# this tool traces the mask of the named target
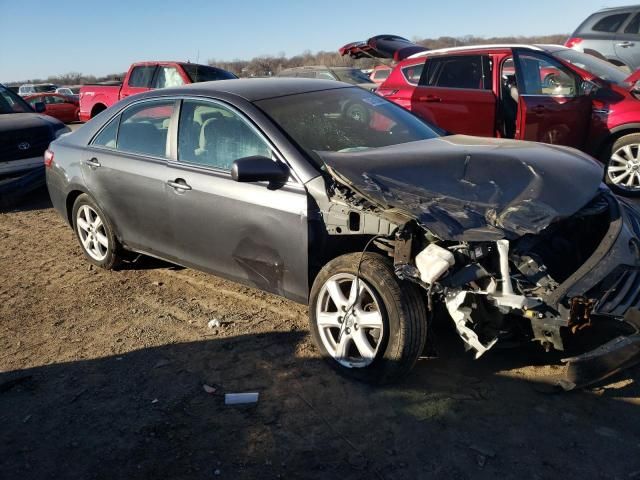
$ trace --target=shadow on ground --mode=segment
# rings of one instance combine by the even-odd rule
[[[3,479],[213,478],[374,478],[397,479],[436,478],[628,478],[640,469],[640,430],[638,368],[621,374],[613,385],[596,391],[552,395],[539,391],[539,380],[520,376],[518,368],[526,359],[520,351],[494,352],[476,363],[454,346],[443,358],[420,361],[411,376],[398,386],[375,388],[340,378],[318,358],[298,355],[299,346],[308,340],[304,332],[249,335],[148,348],[117,356],[43,366],[0,374],[0,471]],[[223,392],[260,391],[258,405],[240,407],[224,406]],[[203,391],[203,383],[217,388],[213,396]]]

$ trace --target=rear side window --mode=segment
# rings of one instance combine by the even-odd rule
[[[426,86],[449,88],[474,89],[492,89],[491,62],[489,56],[473,55],[466,55],[464,56],[454,56],[434,58],[427,60],[427,74],[422,76],[420,84]]]
[[[272,157],[271,149],[254,128],[236,113],[230,109],[218,103],[186,100],[182,103],[178,132],[178,161],[230,171],[234,160],[246,157],[257,155]]]
[[[418,85],[424,69],[424,62],[419,64],[403,67],[401,71],[407,82],[413,85]]]
[[[118,116],[111,120],[108,124],[93,140],[92,145],[96,146],[100,146],[108,148],[115,148],[117,139],[118,125],[120,120],[120,116]]]
[[[117,150],[159,157],[166,157],[169,124],[174,108],[174,101],[156,101],[133,105],[122,113],[117,139]]]
[[[604,32],[612,33],[617,31],[630,15],[629,13],[621,13],[617,14],[609,15],[603,18],[596,22],[592,28],[593,31]]]
[[[156,66],[152,65],[150,66],[140,66],[134,67],[131,73],[129,78],[128,85],[132,87],[143,87],[147,88],[151,86],[151,83]]]
[[[640,34],[640,14],[636,14],[633,18],[624,29],[624,33],[629,34],[633,34],[637,35]]]
[[[375,72],[373,78],[377,80],[384,80],[388,78],[390,73],[390,70],[386,69],[380,69]]]

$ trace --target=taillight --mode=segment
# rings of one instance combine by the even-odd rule
[[[581,43],[583,40],[582,38],[576,37],[571,37],[565,42],[565,46],[569,48],[573,48],[577,45]]]
[[[378,88],[376,91],[377,94],[384,97],[391,96],[397,93],[400,90],[394,89],[388,89]]]
[[[44,164],[47,168],[51,166],[53,162],[54,158],[54,154],[52,150],[47,149],[44,154]]]

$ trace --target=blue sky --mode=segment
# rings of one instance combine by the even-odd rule
[[[5,82],[65,73],[73,71],[97,75],[125,71],[131,62],[145,60],[198,60],[203,63],[210,59],[231,60],[237,58],[248,59],[258,55],[296,54],[304,51],[333,50],[346,43],[383,33],[392,33],[407,37],[531,35],[571,32],[589,14],[603,7],[626,4],[630,1],[592,0],[541,0],[526,2],[462,0],[437,1],[415,0],[360,0],[356,2],[329,0],[268,1],[252,0],[188,0],[169,2],[142,0],[30,1],[26,3],[13,0],[0,0],[0,80]]]

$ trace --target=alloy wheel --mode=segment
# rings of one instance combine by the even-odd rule
[[[629,144],[620,147],[612,154],[607,167],[607,176],[611,183],[621,189],[629,191],[635,191],[640,189],[640,144]]]
[[[107,256],[109,245],[107,233],[103,221],[95,210],[88,205],[82,205],[77,212],[76,222],[78,234],[82,245],[87,254],[92,258],[99,262],[104,260]]]
[[[355,275],[344,273],[331,276],[323,286],[320,292],[316,308],[316,320],[319,334],[322,342],[329,355],[344,367],[351,368],[363,368],[369,366],[374,360],[382,342],[385,331],[382,312],[379,301],[370,286],[361,278],[357,280]]]

